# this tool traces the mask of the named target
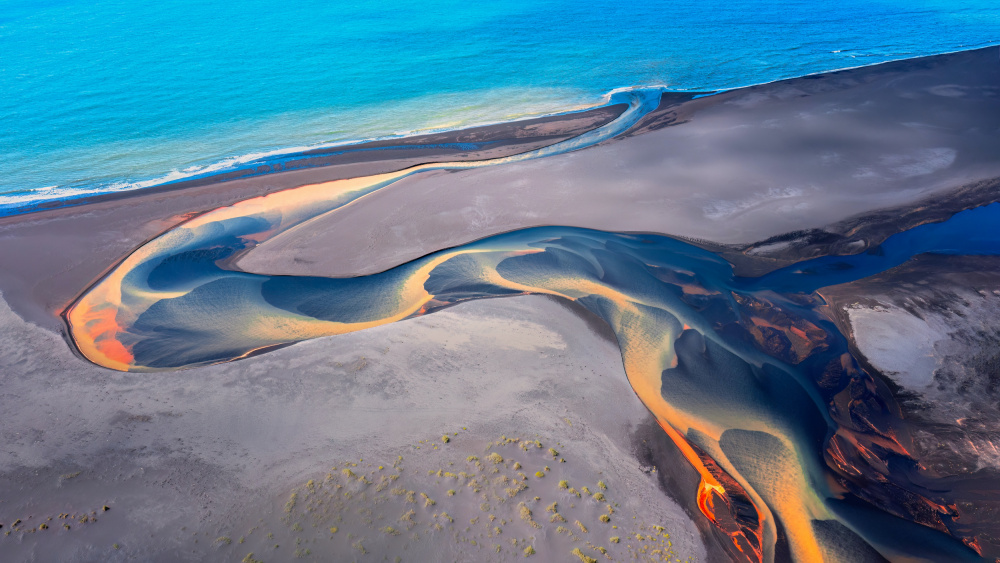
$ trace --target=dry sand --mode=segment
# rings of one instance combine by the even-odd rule
[[[429,153],[422,149],[316,156],[329,166],[100,198],[87,205],[0,219],[0,290],[10,307],[0,303],[0,408],[5,448],[0,453],[0,520],[6,533],[16,517],[36,528],[50,516],[49,529],[0,537],[5,560],[238,560],[252,550],[259,561],[284,560],[307,548],[313,558],[350,553],[363,533],[367,551],[390,547],[420,559],[431,544],[456,559],[484,559],[496,538],[470,521],[482,501],[456,504],[450,525],[434,531],[439,509],[421,505],[421,540],[379,531],[392,510],[406,508],[405,494],[378,501],[378,490],[345,509],[370,509],[345,526],[344,506],[317,492],[300,522],[283,511],[290,494],[311,479],[327,488],[350,485],[358,496],[366,486],[325,478],[331,467],[352,461],[377,484],[376,462],[388,468],[403,454],[406,490],[432,493],[443,511],[449,485],[426,472],[477,454],[502,435],[554,443],[568,463],[556,465],[513,500],[490,507],[506,529],[500,557],[518,559],[526,543],[562,559],[575,544],[593,554],[597,544],[624,556],[631,544],[596,543],[599,507],[581,503],[567,524],[578,538],[521,520],[518,502],[530,503],[536,521],[550,516],[534,497],[567,505],[578,502],[550,485],[557,471],[574,484],[606,479],[619,518],[635,516],[641,532],[662,539],[649,525],[665,525],[677,556],[717,560],[712,542],[706,548],[689,516],[659,488],[662,483],[693,492],[689,467],[648,443],[650,418],[624,379],[617,345],[589,329],[584,319],[540,296],[482,302],[356,334],[308,342],[240,362],[175,373],[133,375],[104,371],[75,358],[59,335],[58,313],[77,293],[130,250],[192,214],[295,185],[402,168],[425,161],[497,157],[549,144],[607,121],[621,108],[513,126],[476,154]],[[880,208],[908,206],[1000,175],[995,149],[1000,135],[1000,66],[995,48],[779,82],[693,100],[671,95],[629,135],[586,150],[532,162],[472,171],[419,174],[250,252],[239,264],[246,269],[271,273],[351,275],[377,271],[431,251],[511,229],[547,224],[662,233],[729,244],[749,243],[791,231],[822,228]],[[448,445],[439,443],[444,432],[459,432]],[[97,522],[77,523],[93,509]],[[344,527],[342,535],[322,533],[331,526]],[[573,529],[576,518],[591,532]]]
[[[313,560],[361,558],[351,544],[360,540],[376,561],[386,554],[423,562],[444,554],[450,560],[523,560],[522,549],[531,544],[543,560],[566,560],[576,546],[593,555],[588,542],[620,555],[656,543],[653,539],[635,542],[634,533],[655,536],[683,559],[706,561],[698,531],[685,512],[659,489],[657,474],[642,457],[650,416],[625,380],[617,345],[589,328],[581,318],[549,298],[528,297],[466,304],[441,313],[340,337],[316,340],[236,363],[172,373],[132,375],[107,371],[77,360],[55,334],[24,321],[0,302],[3,444],[0,460],[0,533],[20,517],[22,531],[47,523],[50,529],[0,536],[3,561],[172,561],[213,559],[238,561],[252,551],[260,561],[292,560],[296,549],[309,549]],[[314,493],[309,511],[306,481],[340,485],[346,461],[356,463],[353,472],[371,477],[371,487],[349,478],[333,500]],[[545,447],[524,452],[515,444],[495,448],[506,460],[495,475],[485,446],[503,436],[540,440]],[[466,479],[440,479],[428,470],[476,473],[483,490],[475,492]],[[557,488],[560,480],[607,495],[603,503]],[[529,487],[511,499],[503,491],[520,482],[512,461],[519,459]],[[302,503],[293,515],[286,514],[283,507],[297,486]],[[556,501],[568,522],[551,522],[545,507]],[[540,529],[520,519],[519,503],[530,505]],[[381,475],[402,475],[389,489],[375,491]],[[416,493],[417,504],[391,492],[397,486]],[[412,529],[398,519],[412,508],[416,512]],[[608,524],[597,519],[611,502],[614,511]],[[482,472],[465,459],[472,454],[484,460]],[[401,536],[380,532],[387,525],[407,532]],[[556,531],[559,525],[570,526],[576,539]],[[516,480],[502,485],[494,483],[503,473]],[[96,522],[78,522],[95,510]],[[454,523],[432,515],[447,511]],[[427,508],[421,492],[436,500]],[[573,524],[577,519],[589,530],[585,534]],[[326,476],[336,465],[334,484]],[[331,540],[330,526],[342,529]],[[562,464],[547,451],[555,447]],[[346,489],[356,496],[345,503]],[[541,480],[534,475],[551,467]]]

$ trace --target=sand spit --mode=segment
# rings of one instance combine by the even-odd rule
[[[436,172],[409,177],[309,226],[267,241],[239,261],[240,268],[255,272],[346,276],[373,273],[427,253],[500,232],[541,225],[567,225],[614,231],[650,232],[737,246],[792,232],[819,228],[879,209],[909,206],[956,191],[976,182],[1000,177],[996,148],[1000,143],[1000,64],[996,47],[982,50],[886,64],[778,82],[686,101],[665,98],[659,110],[647,116],[630,135],[589,149],[540,160],[468,171]],[[996,197],[995,189],[979,193],[977,205]],[[359,250],[330,253],[330,248]]]
[[[112,265],[144,242],[191,216],[249,198],[301,185],[399,170],[427,162],[486,159],[517,154],[553,144],[608,123],[618,116],[627,106],[615,105],[577,113],[464,130],[354,146],[352,151],[330,155],[320,151],[313,162],[324,166],[278,172],[250,178],[228,180],[226,174],[159,187],[94,197],[84,205],[43,211],[0,219],[0,289],[17,312],[32,321],[53,329],[62,327],[56,316],[80,291]],[[445,143],[482,143],[480,150],[427,148],[408,149],[409,145],[439,145]]]

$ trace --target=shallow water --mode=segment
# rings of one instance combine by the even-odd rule
[[[618,340],[629,383],[702,477],[698,504],[734,548],[733,557],[770,560],[778,549],[787,549],[797,561],[848,558],[869,546],[888,558],[909,555],[930,561],[979,559],[962,541],[962,528],[947,487],[929,487],[911,453],[909,430],[888,390],[858,364],[815,290],[883,272],[921,253],[1000,254],[1000,233],[987,227],[1000,219],[1000,203],[958,213],[945,222],[920,226],[893,236],[865,254],[809,260],[759,278],[736,278],[729,263],[711,252],[665,236],[620,234],[568,227],[531,228],[440,251],[375,275],[343,279],[303,276],[270,276],[227,269],[242,252],[315,216],[325,214],[408,175],[439,168],[488,166],[581,148],[620,133],[655,106],[656,92],[629,92],[631,107],[618,120],[576,139],[506,159],[425,166],[400,172],[306,186],[241,202],[198,216],[144,245],[85,293],[66,313],[75,345],[92,362],[119,370],[154,371],[180,369],[228,361],[311,338],[351,332],[433,312],[466,300],[542,293],[576,301],[609,324]]]
[[[342,1],[287,3],[251,0],[234,7],[181,0],[154,3],[12,0],[0,12],[0,148],[6,167],[0,179],[0,214],[14,211],[26,202],[140,187],[241,166],[277,151],[431,129],[452,128],[562,111],[601,103],[603,95],[615,88],[664,84],[675,90],[728,88],[834,69],[989,45],[1000,41],[1000,6],[990,0],[698,1],[657,0],[637,3],[548,1],[487,3],[391,1],[373,5]]]

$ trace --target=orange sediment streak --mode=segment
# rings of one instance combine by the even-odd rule
[[[683,436],[667,423],[658,420],[659,425],[671,439],[691,465],[696,469],[701,476],[701,480],[697,493],[697,502],[700,511],[713,523],[717,522],[711,495],[713,491],[721,495],[725,495],[725,489],[711,473],[704,464],[699,456]]]
[[[87,338],[79,338],[80,334],[76,334],[74,339],[82,354],[92,361],[96,358],[102,358],[101,365],[114,369],[126,370],[134,358],[130,350],[116,338],[122,328],[116,320],[117,308],[104,306],[93,310],[81,302],[67,312],[67,316],[75,330],[85,334]]]
[[[701,477],[696,496],[698,508],[717,529],[731,539],[733,548],[748,561],[761,562],[763,558],[762,547],[762,528],[763,516],[754,505],[757,516],[756,526],[751,527],[738,521],[732,512],[729,498],[730,494],[718,477],[722,477],[731,482],[732,492],[747,496],[740,486],[720,468],[713,463],[711,469],[707,464],[704,456],[697,451],[679,432],[666,422],[658,420],[659,425]],[[724,521],[717,512],[714,500],[716,496],[724,502],[729,510],[729,517]],[[730,552],[734,557],[738,554]]]

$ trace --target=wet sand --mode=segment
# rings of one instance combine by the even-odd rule
[[[850,336],[855,356],[868,363],[866,368],[891,386],[906,419],[914,423],[916,454],[929,474],[939,479],[936,489],[949,496],[962,514],[963,527],[976,537],[988,561],[1000,554],[1000,502],[994,492],[1000,485],[1000,448],[997,440],[1000,424],[1000,261],[995,257],[922,255],[903,265],[876,276],[821,290],[839,326]]]
[[[427,173],[409,177],[350,206],[260,245],[237,263],[252,272],[346,276],[374,273],[434,251],[501,232],[542,225],[565,225],[621,232],[653,232],[738,248],[784,234],[827,227],[886,208],[922,208],[975,183],[1000,178],[996,147],[1000,145],[1000,62],[995,48],[893,63],[784,81],[686,101],[668,99],[631,134],[600,146],[540,160],[467,171]],[[847,231],[838,234],[844,250],[858,252],[870,242]],[[974,197],[974,206],[993,201],[997,191],[987,188]],[[897,213],[880,218],[887,231],[895,232],[899,227]],[[329,253],[332,247],[359,251]]]
[[[150,188],[95,197],[86,204],[2,218],[0,224],[0,288],[19,315],[53,330],[62,328],[57,314],[82,290],[114,263],[147,240],[171,228],[188,217],[249,198],[307,184],[399,170],[427,162],[495,158],[523,152],[558,142],[609,122],[623,112],[624,106],[618,105],[578,113],[400,140],[359,145],[349,152],[330,156],[316,156],[327,165],[226,181],[226,175]],[[406,148],[410,145],[449,143],[485,143],[481,150]]]
[[[506,231],[537,225],[564,225],[620,231],[662,233],[731,250],[736,263],[747,250],[756,255],[752,269],[828,252],[856,252],[872,242],[841,227],[855,218],[888,208],[908,209],[911,223],[923,221],[922,211],[974,186],[988,185],[962,200],[962,209],[996,200],[990,187],[1000,174],[994,148],[1000,143],[1000,114],[994,101],[1000,93],[1000,66],[996,47],[792,79],[693,99],[687,94],[665,94],[660,106],[624,136],[584,150],[534,161],[466,171],[421,173],[379,191],[348,207],[261,245],[239,261],[238,266],[253,272],[346,276],[376,272],[431,252]],[[404,148],[316,156],[328,165],[223,182],[225,176],[100,197],[90,204],[0,219],[0,288],[20,315],[55,330],[61,326],[55,316],[85,287],[130,250],[190,216],[240,200],[304,184],[402,169],[423,162],[482,159],[517,153],[556,142],[612,120],[623,108],[618,107],[415,139],[411,143],[491,142],[491,147],[470,153]],[[898,212],[873,218],[883,232],[896,232]],[[810,248],[789,253],[788,239]]]
[[[243,557],[242,544],[213,541],[265,525],[289,548],[297,536],[281,515],[290,491],[352,457],[389,460],[452,427],[469,427],[469,449],[506,435],[547,434],[546,439],[570,445],[583,462],[574,478],[589,479],[614,466],[629,490],[627,508],[652,522],[674,522],[687,556],[706,558],[696,526],[656,486],[691,478],[647,474],[651,452],[630,447],[650,419],[625,381],[617,346],[586,329],[580,318],[540,297],[461,305],[447,312],[346,336],[313,341],[237,363],[174,374],[119,375],[81,362],[58,337],[61,309],[106,269],[138,245],[192,215],[257,195],[314,182],[399,169],[428,161],[488,158],[551,144],[610,120],[619,108],[534,123],[526,130],[489,130],[506,140],[471,153],[429,152],[426,148],[330,155],[326,166],[213,183],[180,185],[95,200],[86,205],[0,219],[0,291],[12,310],[0,310],[0,333],[5,341],[3,410],[12,422],[4,430],[9,449],[0,458],[3,519],[113,508],[83,530],[55,530],[62,540],[43,544],[35,533],[17,538],[15,558],[120,559],[149,555],[165,560]],[[660,107],[624,137],[560,157],[473,171],[428,173],[414,176],[254,249],[238,263],[246,271],[350,276],[374,272],[438,249],[529,225],[561,224],[621,231],[661,232],[729,250],[759,267],[823,253],[862,251],[888,232],[999,198],[992,182],[1000,173],[995,147],[1000,146],[1000,61],[992,48],[796,79],[690,100],[688,95],[666,96]],[[527,322],[536,339],[528,345],[499,340],[496,335]],[[252,550],[266,561],[271,542],[257,535]],[[414,466],[426,474],[438,458],[415,456]],[[456,546],[456,558],[480,553],[467,543]],[[588,421],[584,429],[563,423],[560,415]],[[564,549],[555,533],[547,546]],[[452,342],[463,333],[476,341]]]

